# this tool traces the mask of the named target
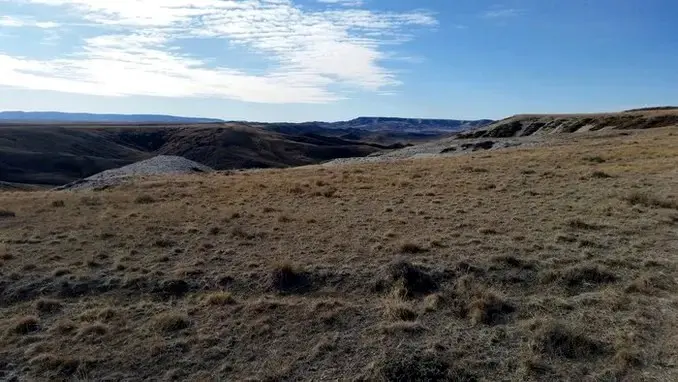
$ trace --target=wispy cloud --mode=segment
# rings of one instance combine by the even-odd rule
[[[400,13],[371,11],[358,7],[362,1],[319,0],[346,7],[312,10],[288,0],[23,0],[33,6],[50,7],[77,15],[77,22],[97,27],[98,35],[84,39],[76,53],[50,60],[41,60],[4,54],[0,47],[0,85],[67,92],[113,96],[146,95],[173,97],[218,97],[254,102],[281,103],[321,103],[341,99],[344,95],[336,89],[350,87],[366,91],[385,92],[400,84],[395,72],[383,64],[389,57],[385,48],[410,40],[412,27],[430,27],[438,23],[430,13],[419,11]],[[210,39],[243,48],[267,61],[270,68],[263,74],[230,67],[225,63],[219,66],[210,64],[215,57],[200,56],[177,48],[179,43],[198,39]]]
[[[34,27],[38,28],[45,29],[57,28],[61,26],[60,24],[55,22],[49,21],[36,21],[35,19],[28,17],[4,16],[0,16],[0,26],[5,27],[14,27],[18,28],[27,27]]]
[[[331,4],[335,4],[343,6],[361,6],[365,3],[361,0],[316,0],[320,3]]]
[[[519,16],[523,12],[521,9],[510,8],[506,9],[494,9],[483,12],[481,16],[488,19],[502,19],[514,17]]]

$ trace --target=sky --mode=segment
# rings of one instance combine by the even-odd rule
[[[0,0],[0,110],[167,114],[221,118],[229,120],[281,121],[344,120],[360,116],[385,116],[464,119],[501,118],[520,113],[556,113],[614,111],[646,106],[678,105],[678,2],[672,0],[193,0]]]

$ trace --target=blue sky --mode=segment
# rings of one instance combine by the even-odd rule
[[[0,110],[51,110],[81,112],[155,113],[267,121],[339,120],[365,115],[446,118],[500,118],[519,113],[552,113],[610,111],[653,105],[678,105],[678,2],[671,0],[505,0],[501,1],[459,0],[0,0]]]

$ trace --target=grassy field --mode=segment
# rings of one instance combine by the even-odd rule
[[[598,381],[678,381],[678,128],[565,135],[545,147],[476,153],[466,156],[411,160],[392,163],[209,174],[174,178],[151,178],[99,192],[0,192],[0,379],[159,380],[448,380],[452,381],[545,380]]]

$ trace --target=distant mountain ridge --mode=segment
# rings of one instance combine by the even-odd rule
[[[321,121],[296,123],[260,123],[260,125],[271,127],[275,129],[279,126],[317,127],[325,129],[356,129],[370,131],[435,132],[453,132],[471,129],[487,125],[494,121],[486,119],[473,120],[409,118],[389,117],[359,117],[348,121],[326,122]],[[101,114],[85,113],[43,112],[4,111],[0,113],[0,121],[22,123],[133,123],[137,124],[146,123],[223,123],[228,121],[219,119],[207,118],[185,117],[166,115],[144,114]]]
[[[61,122],[86,123],[187,123],[215,123],[224,122],[223,120],[211,118],[187,117],[166,115],[146,114],[100,114],[88,113],[44,112],[4,111],[0,112],[0,121],[11,122],[41,122],[46,123],[50,122],[57,123]]]

